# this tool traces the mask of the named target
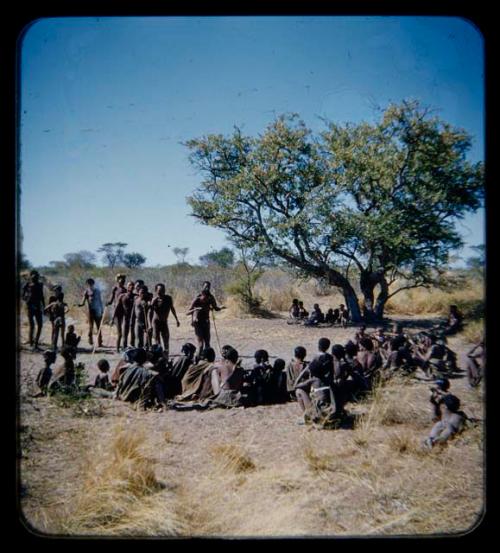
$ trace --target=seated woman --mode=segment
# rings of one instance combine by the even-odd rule
[[[200,360],[196,363],[189,366],[181,382],[182,388],[182,393],[176,397],[176,401],[189,401],[199,399],[204,379],[204,375],[209,373],[210,369],[213,365],[216,357],[215,352],[212,348],[205,348],[200,355]]]
[[[314,326],[320,323],[324,323],[324,315],[321,310],[319,304],[314,304],[312,313],[311,314],[304,324],[307,326]]]

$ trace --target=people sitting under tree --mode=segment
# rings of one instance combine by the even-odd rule
[[[307,326],[314,326],[324,322],[324,315],[320,308],[319,304],[315,303],[313,307],[313,310],[308,318],[304,324]]]

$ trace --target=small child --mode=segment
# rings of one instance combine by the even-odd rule
[[[287,390],[291,400],[295,400],[295,386],[297,379],[308,365],[308,363],[305,359],[307,352],[305,348],[301,346],[297,346],[294,350],[294,359],[290,361],[286,369],[286,382]]]
[[[62,346],[64,347],[65,317],[68,310],[68,306],[64,301],[64,293],[59,292],[56,301],[52,302],[45,308],[44,312],[48,313],[53,322],[52,341],[52,349],[57,352],[57,345],[59,338],[59,332],[61,335]]]
[[[94,388],[98,388],[110,391],[114,388],[113,387],[109,380],[108,375],[110,368],[109,362],[105,359],[100,359],[97,363],[97,367],[100,371],[98,375],[96,376],[94,384]]]
[[[75,367],[73,359],[73,353],[72,348],[63,347],[61,351],[61,355],[64,359],[64,363],[56,368],[48,388],[50,393],[57,392],[66,392],[74,386],[75,382]]]
[[[51,350],[46,350],[43,354],[45,365],[39,372],[36,379],[36,382],[40,390],[34,397],[38,397],[47,394],[47,388],[52,376],[52,372],[51,365],[55,362],[56,358],[56,353]]]
[[[65,339],[65,346],[71,349],[73,355],[73,359],[76,359],[77,348],[79,343],[81,339],[81,336],[76,336],[75,329],[74,325],[68,325],[67,331]]]
[[[424,443],[427,448],[431,448],[436,444],[443,444],[452,437],[464,429],[467,416],[460,410],[460,402],[459,398],[451,394],[446,394],[441,401],[441,419],[434,424],[429,436]]]

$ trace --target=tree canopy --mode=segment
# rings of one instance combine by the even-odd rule
[[[256,254],[283,260],[303,274],[325,279],[332,285],[341,288],[355,321],[361,318],[360,306],[353,282],[354,275],[364,300],[364,314],[367,319],[381,317],[387,300],[402,289],[432,284],[446,266],[449,253],[463,245],[454,223],[467,213],[480,207],[484,196],[483,163],[470,163],[465,156],[471,145],[471,137],[461,129],[455,128],[415,101],[406,101],[398,105],[389,105],[377,122],[341,125],[326,120],[323,132],[314,134],[297,115],[282,115],[275,120],[257,137],[245,136],[238,127],[230,136],[210,135],[187,141],[191,163],[203,174],[203,180],[192,196],[188,197],[193,216],[205,224],[225,230],[234,243],[250,249]],[[373,294],[378,285],[378,296]]]
[[[234,265],[235,259],[234,251],[227,247],[224,247],[219,250],[209,252],[199,257],[200,263],[207,266],[214,265],[226,268]]]

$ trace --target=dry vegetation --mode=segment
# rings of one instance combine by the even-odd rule
[[[19,417],[21,502],[22,513],[30,526],[44,534],[110,536],[219,536],[223,537],[421,535],[457,534],[469,531],[479,520],[484,507],[483,388],[470,390],[462,377],[452,381],[452,392],[459,396],[466,414],[481,420],[445,446],[428,451],[421,445],[432,425],[428,383],[397,377],[357,404],[348,404],[353,420],[352,428],[321,430],[296,424],[299,414],[297,403],[201,412],[140,413],[119,402],[104,399],[65,404],[51,398],[31,398],[32,382],[41,364],[40,356],[23,351],[20,357],[21,408]],[[217,315],[218,332],[223,343],[235,344],[244,356],[263,346],[273,355],[289,359],[294,346],[300,343],[313,355],[318,338],[326,334],[333,342],[344,343],[355,329],[310,329],[286,325],[283,319],[236,318],[237,306],[226,300],[231,308]],[[406,322],[415,314],[415,330],[432,303],[434,315],[444,316],[451,301],[462,307],[483,299],[478,288],[450,293],[417,291],[391,305],[391,311],[405,307]],[[275,290],[265,279],[260,290],[267,308],[284,312],[292,296],[334,305],[337,296],[318,296],[313,283],[285,284]],[[184,316],[180,328],[172,331],[172,351],[177,352],[184,341],[192,339],[192,330]],[[469,325],[462,334],[450,340],[450,346],[461,355],[471,344],[473,326]],[[77,359],[87,364],[90,380],[95,374],[95,361],[88,350]],[[75,312],[77,331],[85,336],[84,323]],[[119,357],[106,350],[112,364]],[[107,329],[105,342],[111,343],[112,334]],[[45,327],[43,339],[46,344],[49,330]]]

